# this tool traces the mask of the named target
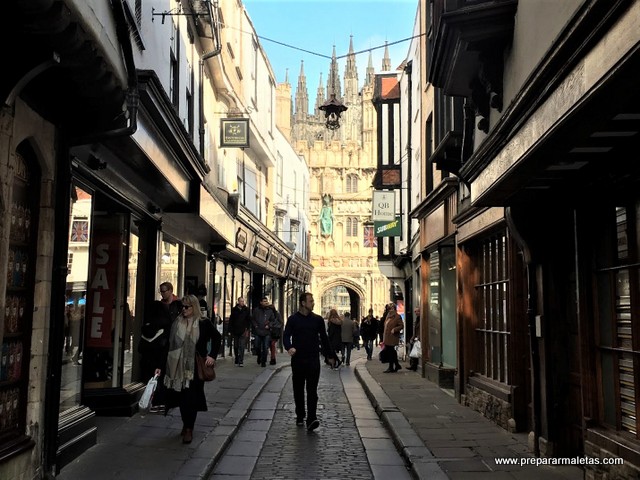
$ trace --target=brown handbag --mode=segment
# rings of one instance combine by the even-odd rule
[[[213,365],[209,366],[206,365],[206,359],[196,353],[197,372],[198,378],[204,381],[210,381],[214,380],[216,376],[214,367]]]

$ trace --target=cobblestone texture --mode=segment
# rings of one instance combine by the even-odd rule
[[[355,479],[371,479],[372,475],[358,430],[338,372],[323,368],[318,389],[319,395],[318,416],[322,426],[314,432],[307,432],[306,428],[296,426],[291,378],[289,377],[283,390],[265,443],[251,477],[252,480],[295,479],[321,480],[346,478]]]

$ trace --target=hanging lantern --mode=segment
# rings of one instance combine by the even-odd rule
[[[319,107],[319,109],[325,112],[326,122],[326,127],[331,130],[337,130],[340,126],[339,120],[342,113],[347,110],[347,107],[340,102],[336,97],[334,93],[331,93],[330,98],[324,104]]]

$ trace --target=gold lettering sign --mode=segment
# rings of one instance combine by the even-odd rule
[[[255,257],[261,260],[266,262],[269,252],[269,248],[264,245],[260,243],[257,243],[254,249],[253,253]]]
[[[220,146],[222,147],[249,148],[249,119],[237,118],[227,118],[225,119],[221,119],[221,142]]]
[[[247,233],[239,227],[236,234],[236,246],[239,250],[244,252],[246,248],[247,242]]]

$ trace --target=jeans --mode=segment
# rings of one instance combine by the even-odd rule
[[[255,343],[256,353],[258,357],[258,363],[265,364],[268,355],[270,350],[270,346],[271,340],[269,335],[261,336],[257,335],[255,338]]]
[[[307,425],[312,421],[317,419],[317,406],[318,400],[317,387],[319,382],[320,372],[320,362],[318,357],[310,358],[298,357],[294,355],[291,360],[293,389],[296,415],[297,419],[301,419],[305,417],[305,400],[304,395],[306,386],[307,397],[306,402]]]
[[[343,342],[342,345],[341,353],[342,357],[342,361],[349,365],[350,363],[351,352],[353,347],[353,343],[349,342]]]
[[[367,354],[367,359],[371,359],[372,358],[373,346],[373,339],[367,339],[363,341],[365,350]]]
[[[235,364],[243,364],[245,347],[246,343],[246,337],[243,333],[242,335],[233,335],[233,347],[234,353],[235,359],[234,357]]]

